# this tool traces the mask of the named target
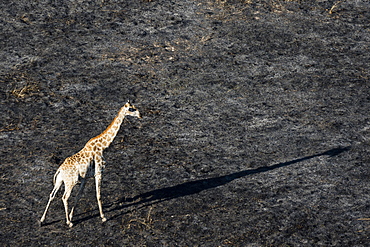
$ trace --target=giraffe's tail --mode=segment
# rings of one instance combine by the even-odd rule
[[[59,175],[60,171],[59,169],[58,169],[55,174],[53,178],[53,185],[55,185],[57,176]]]

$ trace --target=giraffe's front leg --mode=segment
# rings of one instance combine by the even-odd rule
[[[101,186],[102,170],[105,162],[103,161],[102,156],[95,156],[95,160],[94,158],[95,164],[95,173],[96,191],[96,195],[98,203],[100,214],[101,217],[103,222],[104,222],[107,220],[104,215],[102,207],[101,198],[101,194],[100,189],[101,191]]]
[[[101,184],[101,172],[99,171],[96,175],[95,173],[96,189],[96,194],[99,208],[101,219],[102,217],[102,222],[105,222],[107,220],[104,215],[102,207],[101,198],[100,190]]]

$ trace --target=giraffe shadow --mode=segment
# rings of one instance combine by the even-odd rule
[[[261,167],[260,168],[245,170],[218,177],[210,178],[187,182],[177,185],[159,189],[157,189],[147,192],[141,194],[131,198],[123,198],[111,204],[110,208],[107,212],[119,211],[132,206],[140,206],[139,208],[148,206],[165,201],[198,193],[202,191],[221,186],[229,183],[234,180],[251,175],[261,173],[288,166],[320,156],[326,156],[333,157],[351,149],[348,145],[347,147],[342,147],[336,148],[317,154],[300,158],[286,162],[280,163],[274,165]],[[112,219],[120,216],[128,212],[120,212],[108,219]]]
[[[97,210],[92,210],[81,213],[74,216],[73,222],[74,226],[76,226],[81,223],[89,220],[95,218],[100,218],[100,216],[99,209],[95,209]],[[87,215],[81,218],[77,218],[77,217],[81,217],[83,215]],[[96,213],[93,213],[94,212]]]

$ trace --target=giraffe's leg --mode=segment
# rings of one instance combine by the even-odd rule
[[[70,227],[74,226],[69,217],[68,210],[68,198],[69,198],[74,185],[65,183],[65,190],[64,194],[62,198],[63,203],[64,203],[66,218],[66,224]]]
[[[101,198],[100,187],[101,189],[101,184],[102,170],[105,162],[103,160],[101,155],[97,155],[94,157],[95,165],[95,175],[96,189],[96,193],[99,209],[102,220],[104,222],[107,220],[104,215],[102,207]]]
[[[69,215],[69,218],[71,222],[72,220],[72,219],[75,207],[76,207],[79,200],[83,192],[86,182],[86,178],[85,178],[81,180],[81,185],[80,185],[78,194],[75,200],[74,206],[73,206]]]
[[[63,182],[62,179],[58,178],[57,179],[55,183],[54,187],[50,195],[49,200],[47,204],[46,208],[42,217],[41,218],[40,223],[42,224],[45,219],[47,212],[51,202],[55,197],[56,194],[61,186]]]
[[[101,184],[101,172],[97,172],[99,173],[95,174],[96,190],[96,194],[99,208],[100,214],[101,217],[103,222],[107,221],[106,220],[105,216],[104,216],[102,207],[101,198],[100,190]]]

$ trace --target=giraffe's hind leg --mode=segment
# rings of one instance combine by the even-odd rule
[[[42,217],[41,216],[40,225],[41,223],[41,226],[44,221],[49,207],[51,202],[55,197],[56,194],[61,186],[63,182],[63,180],[61,178],[57,177],[57,179],[56,179],[54,187],[50,195],[49,200],[47,204],[46,208]]]
[[[86,182],[86,178],[85,178],[81,180],[81,183],[79,189],[78,194],[75,200],[74,206],[73,206],[69,215],[70,222],[71,220],[72,222],[72,218],[74,213],[75,207],[76,207],[79,200],[83,192]]]
[[[66,224],[70,227],[74,226],[70,219],[68,212],[68,198],[70,197],[72,190],[74,186],[74,184],[69,183],[65,183],[65,189],[64,196],[63,194],[62,200],[64,204],[66,217]]]

